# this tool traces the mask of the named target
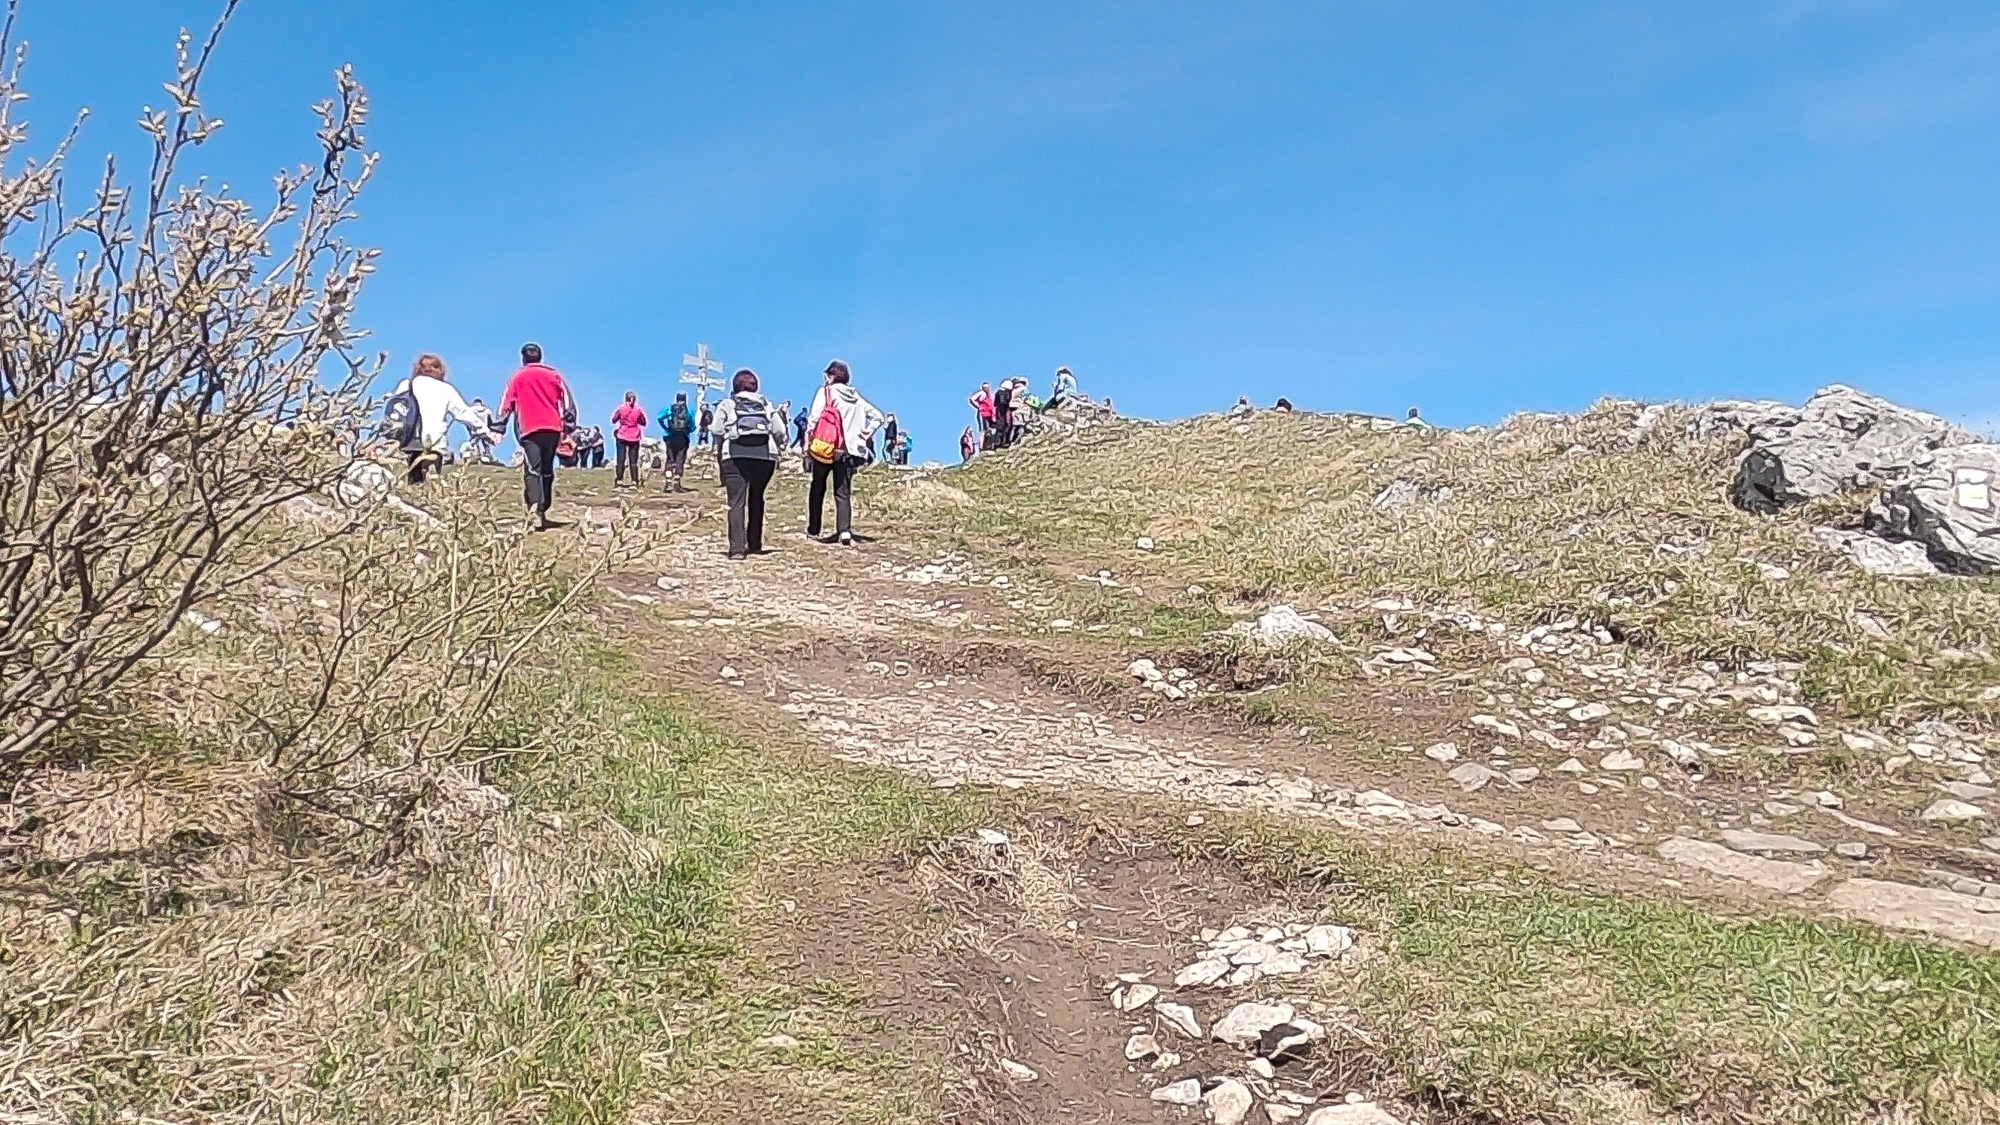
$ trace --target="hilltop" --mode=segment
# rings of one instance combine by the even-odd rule
[[[1922,539],[1910,485],[1972,436],[1940,431],[1887,462],[1814,475],[1799,456],[1818,413],[1764,404],[1600,407],[1461,433],[1341,416],[1257,412],[1171,423],[1059,417],[1021,447],[944,470],[864,472],[852,551],[779,535],[771,556],[726,562],[712,461],[691,495],[615,494],[607,472],[562,475],[567,535],[530,538],[509,527],[516,479],[484,469],[396,496],[440,525],[357,491],[293,513],[302,522],[369,508],[368,525],[177,633],[165,666],[221,694],[247,690],[362,544],[439,559],[487,542],[541,583],[526,595],[558,615],[480,723],[415,786],[373,779],[399,818],[356,833],[306,813],[227,738],[231,710],[138,725],[23,782],[10,809],[0,1108],[19,1118],[285,1120],[1415,1122],[1983,1121],[2000,1114],[2000,852],[1987,761],[2000,708],[2000,580]],[[783,474],[771,509],[782,532],[801,508],[799,476]]]

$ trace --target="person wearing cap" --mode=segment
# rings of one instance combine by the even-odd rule
[[[533,342],[521,347],[522,367],[509,379],[494,426],[495,432],[503,432],[509,419],[515,420],[516,436],[523,457],[524,501],[535,513],[537,531],[562,526],[547,519],[553,499],[558,444],[576,415],[575,404],[565,380],[556,370],[544,364],[542,349]]]
[[[843,446],[828,464],[807,455],[813,479],[810,486],[807,537],[820,539],[823,528],[823,513],[828,482],[832,483],[835,503],[836,531],[834,539],[842,545],[852,545],[852,480],[857,467],[861,464],[877,430],[885,423],[883,414],[852,388],[849,366],[836,358],[825,369],[823,386],[817,390],[807,412],[809,419],[806,433],[817,435],[823,415],[829,410],[837,413]]]

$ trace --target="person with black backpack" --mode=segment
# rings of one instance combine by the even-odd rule
[[[1011,422],[1015,389],[1011,379],[1003,382],[992,396],[993,414],[986,446],[990,450],[1004,449],[1008,446],[1012,427]]]
[[[719,474],[728,498],[728,559],[743,560],[750,554],[764,554],[763,535],[766,490],[775,472],[780,441],[776,433],[775,408],[759,392],[759,379],[751,369],[738,369],[733,378],[731,395],[717,403],[711,422],[717,451]]]
[[[658,421],[665,433],[666,477],[665,490],[671,492],[686,491],[683,481],[688,453],[696,426],[685,392],[678,392],[671,406],[661,412]]]

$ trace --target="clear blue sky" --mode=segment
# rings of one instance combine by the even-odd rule
[[[1838,380],[1985,425],[2000,413],[2000,5],[1988,0],[1830,0],[1211,3],[647,3],[636,0],[252,0],[226,40],[207,101],[229,124],[203,158],[217,175],[261,198],[271,170],[310,154],[310,114],[336,64],[352,62],[376,99],[371,139],[385,158],[359,233],[386,253],[361,315],[398,371],[421,349],[443,352],[465,391],[494,397],[521,341],[539,339],[599,416],[630,386],[655,410],[669,397],[680,355],[698,341],[762,373],[773,398],[803,398],[830,356],[849,359],[860,387],[915,428],[919,459],[949,454],[977,381],[1025,373],[1042,392],[1060,362],[1129,412],[1167,418],[1285,394],[1304,407],[1397,413],[1415,403],[1440,424],[1482,423],[1520,409],[1578,409],[1597,398],[1801,397]],[[79,105],[95,110],[82,150],[132,149],[137,106],[157,101],[178,26],[206,27],[220,0],[25,0],[40,141]]]

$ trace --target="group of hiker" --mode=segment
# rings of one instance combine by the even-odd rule
[[[985,381],[968,399],[976,419],[960,434],[961,459],[969,462],[978,452],[1004,449],[1018,444],[1025,436],[1029,420],[1034,413],[1084,399],[1078,389],[1076,377],[1067,366],[1056,368],[1050,397],[1044,401],[1032,395],[1026,377],[1015,376],[1001,382],[997,388]],[[1107,399],[1103,405],[1108,409],[1112,403]]]
[[[793,415],[789,400],[774,405],[761,393],[759,376],[748,367],[735,371],[727,398],[691,408],[684,391],[654,421],[662,428],[668,490],[683,491],[687,457],[693,445],[715,446],[719,476],[728,498],[728,556],[737,561],[764,552],[765,493],[788,446],[795,448],[810,476],[807,536],[849,546],[853,543],[852,487],[855,470],[874,460],[878,432],[890,460],[907,464],[910,436],[853,388],[847,363],[830,361],[809,406]],[[549,519],[557,467],[602,467],[605,436],[599,426],[579,426],[576,399],[560,373],[545,363],[541,346],[531,343],[521,346],[522,366],[510,377],[497,414],[477,398],[468,403],[450,382],[443,359],[427,352],[416,360],[410,377],[394,389],[385,408],[383,432],[406,458],[409,483],[424,484],[445,459],[449,427],[459,421],[472,433],[469,459],[488,460],[512,421],[523,475],[523,498],[539,531],[560,526]],[[635,391],[628,391],[609,417],[616,449],[613,487],[641,485],[641,450],[649,423]],[[834,532],[822,536],[828,489],[833,495]]]

